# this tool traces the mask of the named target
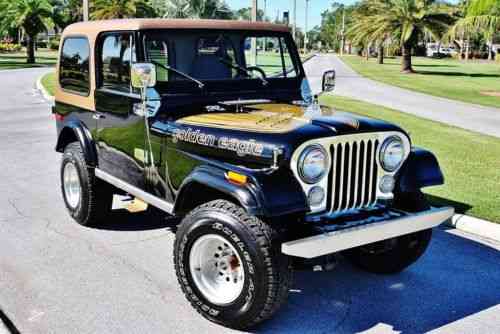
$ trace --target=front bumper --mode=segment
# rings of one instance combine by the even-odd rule
[[[312,258],[341,251],[360,246],[432,228],[448,220],[454,213],[454,209],[450,207],[444,207],[442,208],[436,208],[416,213],[409,213],[398,211],[389,211],[380,216],[374,216],[340,225],[332,224],[319,228],[320,233],[315,235],[300,239],[286,242],[282,244],[282,253],[292,256],[307,258]]]

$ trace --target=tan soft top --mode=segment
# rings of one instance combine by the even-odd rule
[[[104,31],[137,30],[156,29],[210,29],[233,30],[252,30],[250,31],[260,30],[282,32],[289,32],[289,27],[285,25],[267,23],[263,22],[238,21],[230,20],[214,20],[192,19],[119,19],[115,20],[106,20],[81,22],[69,25],[64,32],[66,34],[75,34],[98,33]]]
[[[95,53],[93,52],[97,36],[102,32],[113,31],[129,31],[155,29],[199,29],[232,30],[264,31],[283,32],[289,32],[288,26],[261,22],[221,20],[177,19],[119,19],[115,20],[106,20],[81,22],[70,25],[64,29],[62,39],[71,36],[84,36],[88,39],[90,50],[90,92],[89,96],[79,96],[62,90],[59,84],[59,80],[56,80],[55,91],[55,100],[60,102],[78,106],[90,110],[95,110],[95,102],[93,97],[96,86],[94,68],[95,70]],[[59,62],[56,68],[56,77],[59,78]]]

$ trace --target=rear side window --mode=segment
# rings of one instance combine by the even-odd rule
[[[90,90],[89,75],[89,44],[87,39],[82,37],[69,37],[64,40],[60,61],[59,82],[62,89],[82,95],[88,95]]]
[[[133,42],[132,35],[127,33],[128,34],[114,34],[105,36],[102,41],[100,62],[102,63],[100,67],[101,71],[100,75],[102,87],[125,92],[131,92],[130,77],[130,71],[131,65],[135,60],[135,51],[133,48]]]

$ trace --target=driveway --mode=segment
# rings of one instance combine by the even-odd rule
[[[188,304],[178,287],[172,262],[172,249],[175,223],[156,212],[132,215],[118,214],[98,229],[79,226],[69,218],[60,196],[58,172],[60,156],[53,151],[55,140],[55,128],[48,106],[33,89],[35,80],[45,70],[25,70],[13,72],[0,72],[0,90],[2,97],[0,108],[0,284],[0,308],[22,333],[224,333],[232,331],[203,320]],[[500,327],[500,244],[477,239],[454,230],[437,229],[428,252],[419,262],[401,274],[390,276],[367,274],[354,268],[342,259],[332,272],[301,271],[296,273],[288,304],[274,319],[257,328],[254,332],[273,333],[348,333],[358,332],[379,333],[420,333],[430,331],[438,333],[496,333]]]
[[[328,69],[335,69],[337,75],[335,95],[345,96],[395,109],[400,111],[436,121],[493,136],[500,137],[500,108],[485,107],[437,97],[404,89],[367,79],[358,74],[340,60],[337,56],[328,54],[320,54],[304,64],[314,92],[321,91],[321,80],[323,72]]]

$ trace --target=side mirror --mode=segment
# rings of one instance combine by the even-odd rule
[[[144,89],[156,86],[156,68],[154,64],[148,63],[133,63],[131,69],[131,81],[132,87],[140,89]]]
[[[325,92],[329,92],[334,90],[335,86],[335,82],[336,74],[335,70],[330,70],[325,72],[324,72],[322,80],[322,91]]]

